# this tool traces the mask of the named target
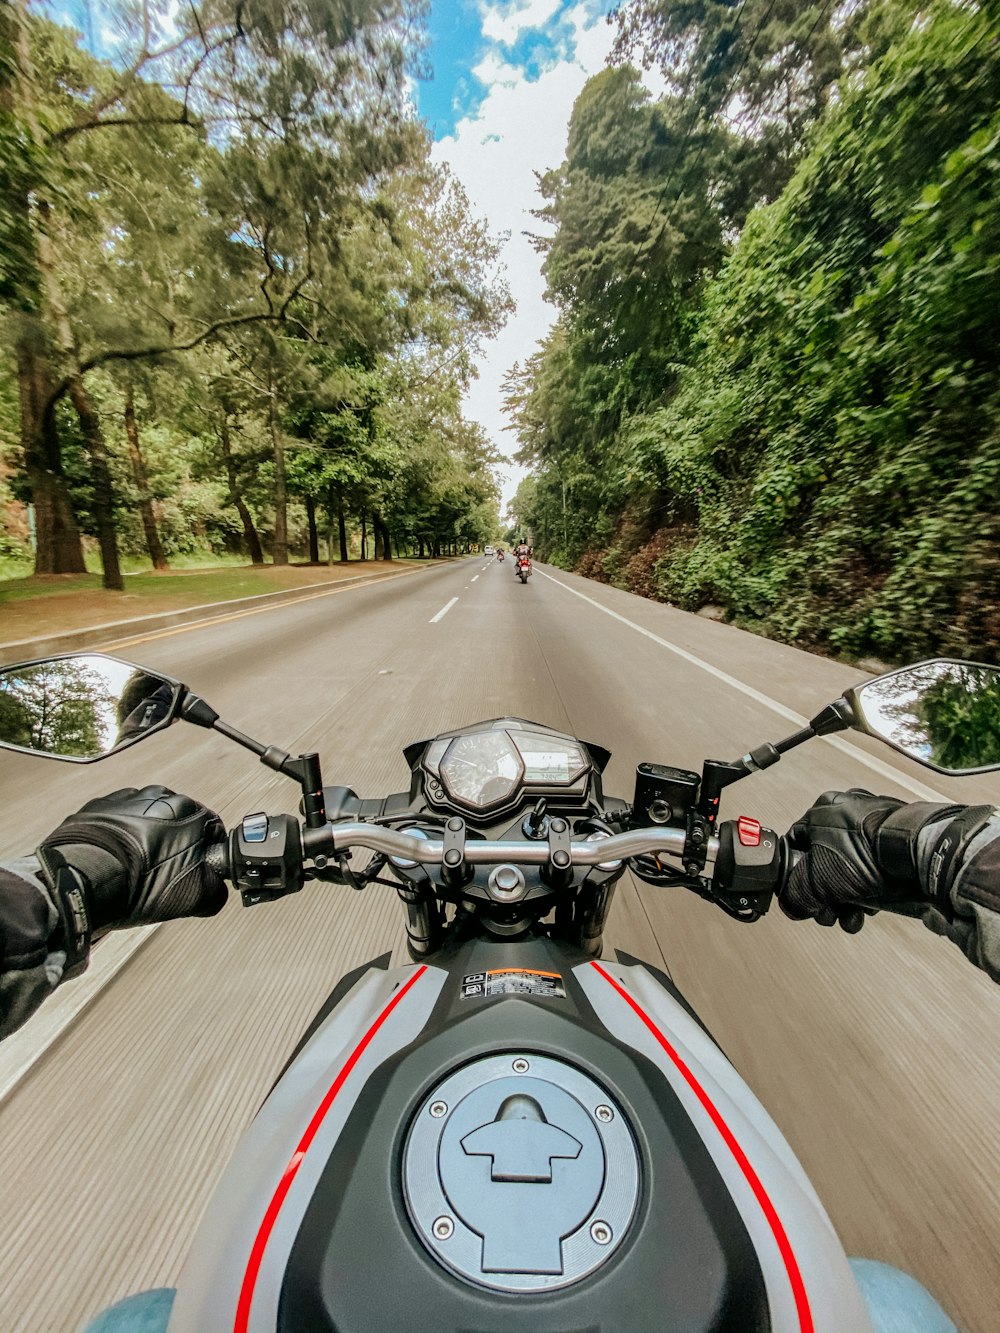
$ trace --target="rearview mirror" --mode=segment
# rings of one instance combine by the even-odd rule
[[[0,747],[83,763],[101,759],[167,726],[173,721],[184,688],[179,682],[104,654],[92,653],[29,662],[0,669]]]
[[[848,691],[845,696],[853,708],[858,728],[887,742],[900,752],[941,773],[959,775],[1000,769],[1000,667],[947,659],[936,659],[891,672]]]

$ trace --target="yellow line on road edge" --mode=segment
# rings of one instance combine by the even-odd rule
[[[189,622],[185,624],[143,634],[126,636],[101,645],[102,648],[114,648],[152,641],[197,629],[230,622],[234,620],[296,605],[319,598],[339,595],[366,587],[412,576],[434,566],[426,566],[422,569],[402,571],[394,574],[365,578],[346,587],[329,589],[321,592],[312,593],[263,606]]]
[[[0,1051],[0,1104],[7,1098],[83,1011],[114,978],[117,973],[164,923],[160,922],[134,930],[113,940],[114,948],[103,947],[94,957],[89,971],[56,995],[29,1025],[7,1039]],[[326,596],[336,595],[415,574],[437,566],[425,566],[421,569],[402,571],[394,574],[364,578],[345,587],[329,589],[280,602],[195,621],[142,635],[129,636],[101,645],[102,649],[141,643],[278,609]]]

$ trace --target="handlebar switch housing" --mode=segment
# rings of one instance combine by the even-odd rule
[[[724,821],[719,828],[720,845],[713,878],[713,894],[724,906],[738,914],[750,912],[760,916],[768,910],[772,896],[779,884],[782,871],[781,840],[774,831],[747,817],[733,821]]]
[[[303,888],[303,856],[299,823],[293,816],[258,813],[246,816],[230,835],[230,858],[231,878],[241,893],[244,907],[272,901]]]

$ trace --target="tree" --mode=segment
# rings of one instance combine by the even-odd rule
[[[406,30],[398,4],[373,0],[285,5],[281,0],[183,7],[143,3],[126,12],[129,33],[116,68],[84,57],[53,26],[30,18],[22,1],[4,10],[4,134],[16,146],[3,230],[19,246],[20,278],[3,293],[19,317],[17,339],[25,461],[37,508],[39,570],[83,566],[62,473],[54,406],[61,394],[71,395],[91,450],[106,578],[116,582],[112,505],[103,437],[83,382],[89,370],[113,362],[141,360],[194,347],[248,323],[280,324],[294,317],[290,310],[316,276],[308,258],[292,272],[270,251],[256,269],[240,251],[242,218],[230,234],[233,265],[226,282],[184,283],[184,291],[153,292],[145,315],[128,337],[86,342],[74,328],[63,288],[61,241],[66,231],[59,209],[79,155],[92,139],[168,126],[201,139],[204,126],[226,126],[228,137],[303,138],[314,143],[351,143],[355,160],[389,145],[367,175],[384,167],[415,132],[401,113],[401,81]],[[168,96],[155,82],[159,76],[176,91]]]

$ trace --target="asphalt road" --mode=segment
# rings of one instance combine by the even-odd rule
[[[636,762],[646,758],[696,769],[705,756],[731,757],[795,729],[782,709],[809,716],[859,675],[849,668],[549,569],[522,587],[505,564],[470,560],[217,623],[154,634],[119,651],[186,680],[236,726],[287,749],[318,748],[327,778],[371,795],[406,787],[402,745],[451,726],[508,713],[534,718],[611,748],[606,790],[629,796]],[[246,911],[235,901],[215,920],[168,924],[151,936],[0,1105],[0,1325],[5,1333],[70,1333],[103,1304],[138,1288],[174,1282],[196,1222],[234,1144],[315,1008],[345,970],[402,941],[401,916],[390,891],[314,887],[283,902]],[[884,1259],[919,1274],[966,1333],[995,1333],[1000,1324],[1000,990],[920,925],[882,914],[857,937],[785,920],[777,911],[749,929],[682,891],[637,890],[622,882],[607,943],[664,963],[783,1129],[811,1176],[849,1252]],[[99,765],[78,767],[7,754],[0,765],[0,851],[23,853],[85,798],[131,783],[160,780],[212,803],[229,823],[250,810],[295,808],[296,788],[220,737],[181,725]],[[724,798],[723,814],[750,813],[782,830],[824,788],[860,785],[912,798],[928,787],[962,800],[1000,800],[1000,781],[941,779],[864,738],[813,743]]]

